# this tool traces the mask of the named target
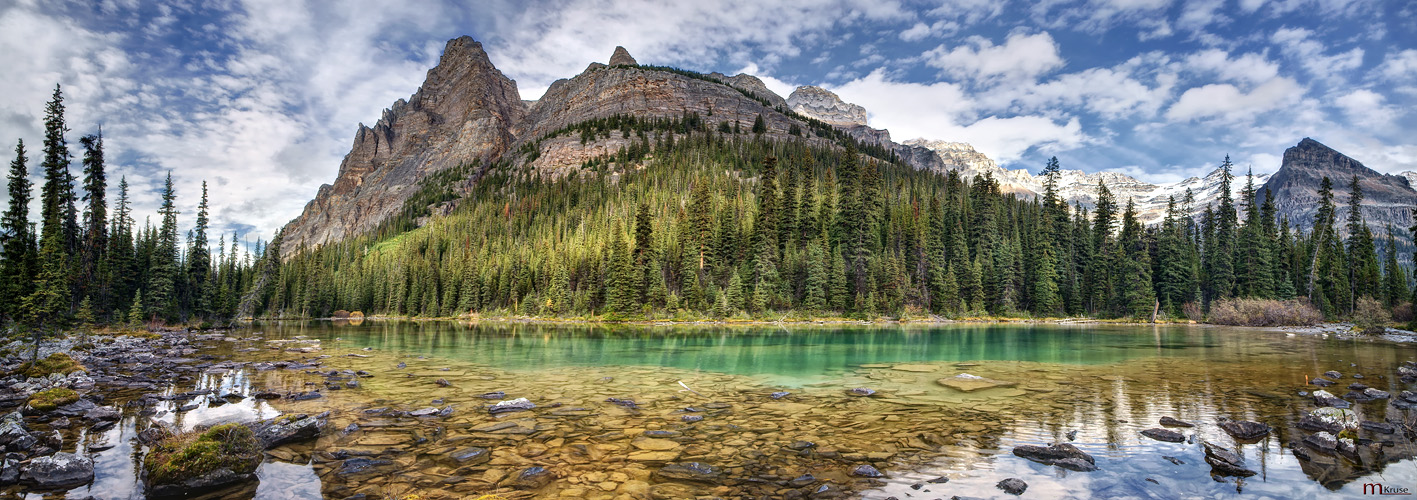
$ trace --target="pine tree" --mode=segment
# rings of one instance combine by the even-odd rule
[[[1271,237],[1266,231],[1262,212],[1256,205],[1258,195],[1254,186],[1253,172],[1249,172],[1241,201],[1246,215],[1246,222],[1239,232],[1239,240],[1234,259],[1238,277],[1237,288],[1242,296],[1257,298],[1273,298],[1275,294],[1273,281],[1274,277]]]
[[[803,307],[809,311],[821,311],[827,306],[828,272],[826,264],[826,255],[818,241],[812,241],[807,248],[807,270],[804,282],[804,294]]]
[[[187,254],[187,269],[188,289],[191,295],[191,312],[198,317],[208,317],[212,312],[212,302],[214,294],[214,285],[211,279],[211,260],[207,232],[209,223],[208,214],[208,195],[206,181],[202,182],[202,193],[198,206],[195,226],[192,233],[191,244]]]
[[[1231,182],[1233,178],[1231,171],[1233,166],[1228,155],[1220,167],[1222,172],[1218,205],[1215,215],[1214,239],[1208,238],[1206,260],[1211,288],[1210,296],[1212,300],[1233,297],[1236,287],[1235,261],[1236,251],[1236,232],[1238,220],[1231,190]]]
[[[1117,275],[1118,296],[1116,313],[1123,316],[1138,317],[1147,317],[1154,309],[1155,303],[1149,254],[1144,237],[1142,225],[1138,219],[1134,201],[1129,197],[1122,219],[1122,228],[1118,238],[1117,246],[1119,267]]]
[[[84,150],[83,167],[84,177],[82,201],[86,202],[83,214],[83,227],[84,241],[80,253],[80,266],[79,293],[92,303],[95,296],[99,310],[107,311],[111,290],[110,275],[105,254],[108,249],[108,228],[106,194],[106,177],[102,135],[86,135],[79,140]]]
[[[175,200],[176,196],[170,171],[167,175],[161,197],[162,202],[158,211],[162,219],[161,226],[156,237],[155,246],[149,265],[149,273],[147,311],[148,315],[168,319],[175,319],[177,310],[178,257],[177,230]]]
[[[33,293],[33,283],[38,266],[36,245],[28,218],[32,189],[28,174],[26,151],[22,139],[15,148],[16,157],[10,164],[8,178],[8,207],[0,221],[0,258],[0,299],[0,315],[14,319],[23,318],[22,299]]]
[[[1364,198],[1358,176],[1354,174],[1350,183],[1350,191],[1347,226],[1348,238],[1347,250],[1349,261],[1347,266],[1350,295],[1348,312],[1352,312],[1359,297],[1366,296],[1382,296],[1377,258],[1374,247],[1374,237],[1364,221],[1361,204]]]
[[[61,88],[57,84],[52,99],[46,106],[43,168],[45,180],[41,193],[42,217],[38,259],[40,266],[34,287],[26,300],[30,320],[46,324],[62,324],[68,315],[73,277],[70,272],[71,241],[68,229],[69,209],[73,198],[72,177],[69,173],[69,152],[64,135],[67,131],[64,120],[64,108]]]
[[[764,134],[767,130],[764,118],[761,114],[758,114],[756,118],[752,127],[752,132],[755,134]]]
[[[1397,255],[1397,241],[1390,223],[1386,228],[1386,245],[1384,269],[1385,295],[1386,305],[1390,308],[1396,307],[1400,303],[1408,298],[1407,279],[1405,272],[1399,265]]]

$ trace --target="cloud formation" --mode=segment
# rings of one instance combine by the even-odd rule
[[[1417,43],[1408,36],[1412,16],[1385,2],[1308,0],[1050,0],[1039,2],[976,0],[903,1],[825,0],[785,3],[744,0],[669,4],[652,0],[490,0],[474,3],[428,0],[412,5],[377,1],[243,0],[212,2],[106,0],[102,2],[13,0],[0,8],[0,151],[22,138],[38,149],[43,105],[56,83],[64,84],[72,141],[103,126],[113,177],[127,176],[140,220],[154,212],[163,175],[174,174],[184,223],[191,221],[202,180],[208,181],[215,230],[265,238],[298,213],[322,183],[332,182],[358,124],[376,121],[382,109],[416,91],[447,39],[467,34],[483,42],[494,64],[517,82],[524,99],[536,99],[554,80],[572,76],[623,44],[642,62],[696,70],[753,73],[784,97],[799,84],[821,85],[869,109],[872,126],[888,128],[897,139],[923,138],[966,141],[1007,166],[1037,170],[1047,156],[1060,155],[1068,168],[1127,171],[1145,179],[1165,180],[1210,166],[1226,153],[1252,161],[1257,171],[1274,171],[1283,148],[1311,135],[1384,172],[1417,169]]]

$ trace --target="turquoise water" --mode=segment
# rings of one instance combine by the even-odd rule
[[[512,370],[535,370],[565,366],[630,365],[667,367],[742,375],[768,375],[807,381],[835,375],[864,364],[920,362],[1006,360],[1085,365],[1107,364],[1143,357],[1222,357],[1240,348],[1239,339],[1214,328],[1187,326],[1144,327],[1107,325],[952,325],[921,327],[801,326],[704,327],[551,325],[490,323],[472,325],[441,322],[372,321],[356,326],[317,322],[264,326],[282,336],[307,335],[328,342],[341,339],[340,347],[370,348],[469,361]]]

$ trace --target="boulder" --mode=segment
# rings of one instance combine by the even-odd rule
[[[312,416],[303,414],[297,415],[286,415],[256,423],[251,425],[257,438],[261,442],[264,449],[269,449],[288,443],[310,440],[318,437],[326,425],[326,421],[323,415]]]
[[[1220,423],[1220,427],[1234,438],[1241,441],[1257,440],[1264,437],[1270,433],[1271,429],[1268,425],[1262,423],[1251,421],[1225,421]]]
[[[239,424],[223,424],[208,429],[191,439],[171,436],[157,443],[144,459],[143,468],[148,498],[184,497],[192,493],[220,489],[256,479],[255,472],[263,458],[261,443],[250,428]]]
[[[1219,476],[1228,476],[1249,477],[1257,474],[1256,472],[1245,468],[1243,458],[1239,455],[1225,448],[1208,443],[1204,443],[1206,461],[1212,468],[1212,474]]]
[[[542,467],[538,466],[533,466],[521,471],[512,482],[513,486],[518,489],[538,489],[545,486],[556,478],[549,471]]]
[[[1183,427],[1187,428],[1194,427],[1194,424],[1176,419],[1168,416],[1164,416],[1159,421],[1160,425],[1170,427]]]
[[[1184,435],[1178,432],[1168,430],[1159,428],[1152,428],[1141,431],[1141,434],[1152,439],[1168,442],[1179,443],[1184,442],[1186,439]]]
[[[517,398],[512,400],[503,401],[489,407],[488,408],[489,413],[494,415],[513,412],[532,410],[537,406],[525,398]]]
[[[1027,445],[1015,447],[1013,451],[1014,455],[1036,462],[1048,465],[1053,465],[1074,471],[1085,472],[1097,470],[1094,458],[1069,443],[1061,443],[1046,447]]]
[[[885,475],[873,466],[866,464],[862,464],[853,469],[850,474],[857,477],[876,478],[884,477]]]
[[[1351,407],[1351,404],[1324,390],[1317,390],[1312,393],[1312,397],[1316,405],[1324,407],[1331,407],[1343,409]]]
[[[20,477],[21,481],[31,484],[40,489],[51,489],[70,488],[92,482],[94,478],[94,467],[91,459],[71,453],[57,453],[53,455],[36,458],[31,461],[28,467],[24,468]]]
[[[1006,493],[1013,495],[1020,495],[1025,492],[1028,486],[1023,480],[1016,478],[1006,478],[995,485],[998,489],[1002,490]]]

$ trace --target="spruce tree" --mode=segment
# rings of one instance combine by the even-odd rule
[[[1364,197],[1358,176],[1354,174],[1350,183],[1350,194],[1348,206],[1347,229],[1348,234],[1347,249],[1349,261],[1347,266],[1350,295],[1348,312],[1352,312],[1359,297],[1381,297],[1380,273],[1372,233],[1364,221],[1361,205]]]
[[[1407,279],[1405,272],[1399,265],[1397,255],[1397,243],[1392,226],[1388,224],[1386,228],[1386,245],[1384,269],[1384,287],[1386,304],[1390,308],[1396,307],[1400,303],[1408,298]]]
[[[166,319],[176,319],[179,270],[178,265],[178,254],[177,229],[175,201],[176,197],[170,171],[166,177],[161,197],[162,201],[158,211],[162,219],[161,226],[157,234],[149,264],[148,298],[146,304],[148,316]]]
[[[80,267],[79,294],[83,296],[101,311],[108,311],[111,288],[109,271],[105,255],[109,245],[106,194],[106,177],[102,135],[86,135],[79,140],[84,150],[83,167],[84,178],[82,199],[85,203],[83,214],[83,241],[79,262]]]
[[[0,311],[0,315],[15,320],[22,319],[25,315],[21,309],[22,300],[33,292],[33,286],[38,264],[36,245],[28,218],[32,189],[31,182],[28,177],[27,158],[22,139],[15,148],[16,158],[11,162],[7,179],[9,199],[7,208],[0,222],[0,259]]]
[[[1214,232],[1214,239],[1208,239],[1206,260],[1211,288],[1210,295],[1212,299],[1225,299],[1233,296],[1236,289],[1235,258],[1236,254],[1236,232],[1238,220],[1231,190],[1232,174],[1232,165],[1228,154],[1220,167],[1222,171],[1218,206],[1215,213]]]
[[[211,274],[211,258],[207,233],[209,224],[208,211],[208,195],[206,182],[202,181],[202,194],[198,205],[195,226],[191,234],[191,244],[187,254],[187,277],[191,300],[191,312],[198,317],[207,318],[212,312],[212,303],[215,292]]]

